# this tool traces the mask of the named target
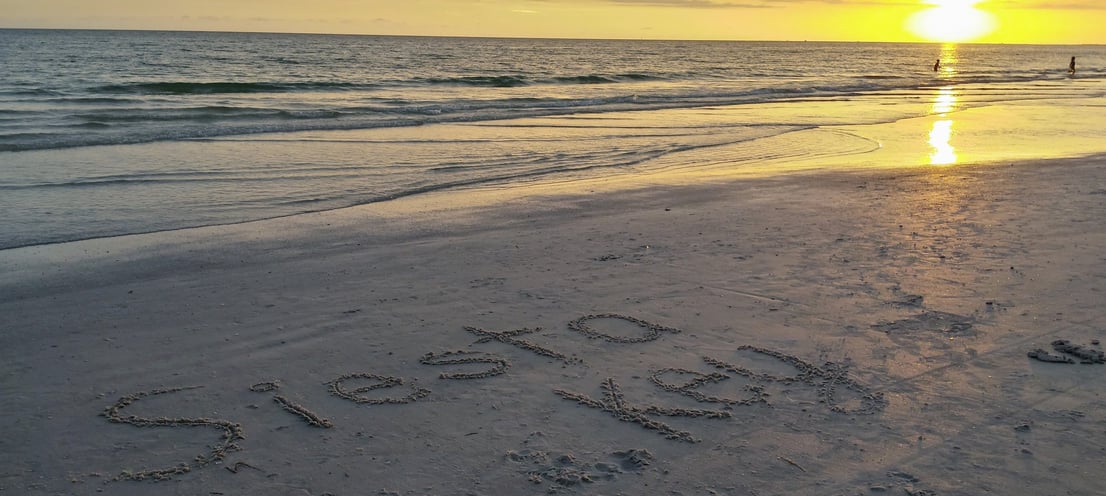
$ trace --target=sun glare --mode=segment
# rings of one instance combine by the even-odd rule
[[[956,150],[951,143],[954,133],[953,129],[954,121],[949,117],[949,113],[956,110],[958,97],[954,87],[950,86],[940,88],[935,96],[932,109],[933,113],[939,116],[939,120],[934,121],[929,137],[928,143],[933,148],[929,158],[932,165],[942,166],[955,165],[958,160]]]
[[[995,18],[990,14],[976,7],[980,0],[927,0],[926,3],[933,6],[912,16],[908,22],[909,29],[914,33],[931,41],[940,42],[965,42],[977,39],[992,32],[996,26]]]
[[[929,143],[933,148],[930,159],[932,165],[943,166],[952,165],[957,162],[957,155],[955,149],[950,143],[953,133],[952,128],[953,124],[953,120],[943,120],[934,122],[929,137]]]

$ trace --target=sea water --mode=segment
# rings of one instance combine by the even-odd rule
[[[363,204],[447,188],[559,178],[641,173],[672,167],[742,166],[825,157],[857,157],[882,148],[884,139],[863,129],[936,114],[1047,101],[1056,114],[1038,110],[1028,115],[1051,117],[1050,129],[1094,143],[1102,127],[1073,117],[1064,127],[1065,101],[1073,108],[1099,105],[1106,94],[1106,46],[961,45],[777,42],[713,42],[450,38],[232,33],[51,30],[0,30],[0,249],[89,238],[239,222]],[[1077,55],[1078,73],[1067,74],[1069,57]]]

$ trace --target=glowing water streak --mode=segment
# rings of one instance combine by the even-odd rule
[[[929,134],[929,143],[934,149],[930,156],[930,161],[931,165],[954,165],[957,161],[957,155],[955,149],[951,144],[953,120],[949,119],[934,122],[932,129]]]

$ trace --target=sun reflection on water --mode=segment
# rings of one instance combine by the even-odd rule
[[[937,114],[941,116],[945,116],[952,111],[956,109],[957,95],[953,87],[947,86],[939,89],[935,97],[932,107],[932,113]]]
[[[959,58],[956,44],[947,43],[942,45],[938,59],[939,63],[936,76],[941,79],[953,79],[957,74],[957,67],[959,62]]]
[[[950,119],[935,121],[929,135],[929,139],[928,143],[934,148],[930,155],[930,161],[931,165],[954,165],[957,161],[957,155],[954,148],[950,143],[952,132],[953,121]]]
[[[930,131],[928,143],[933,149],[929,156],[931,165],[946,166],[956,164],[958,159],[955,148],[951,144],[954,121],[947,116],[957,108],[958,95],[955,88],[951,86],[946,86],[938,89],[932,105],[932,113],[942,118],[934,121]],[[955,73],[953,68],[949,73]]]

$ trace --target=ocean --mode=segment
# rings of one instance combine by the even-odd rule
[[[648,172],[659,167],[695,167],[680,154],[708,150],[719,152],[707,162],[742,164],[868,153],[880,147],[879,140],[856,133],[830,132],[833,127],[871,125],[989,106],[1051,101],[1087,102],[1106,97],[1106,47],[782,42],[713,42],[447,38],[287,34],[57,30],[0,30],[0,229],[0,249],[101,237],[234,223],[358,205],[448,188]],[[944,109],[934,104],[934,94],[956,94]],[[1077,56],[1078,70],[1074,78],[1066,71],[1071,56]]]

